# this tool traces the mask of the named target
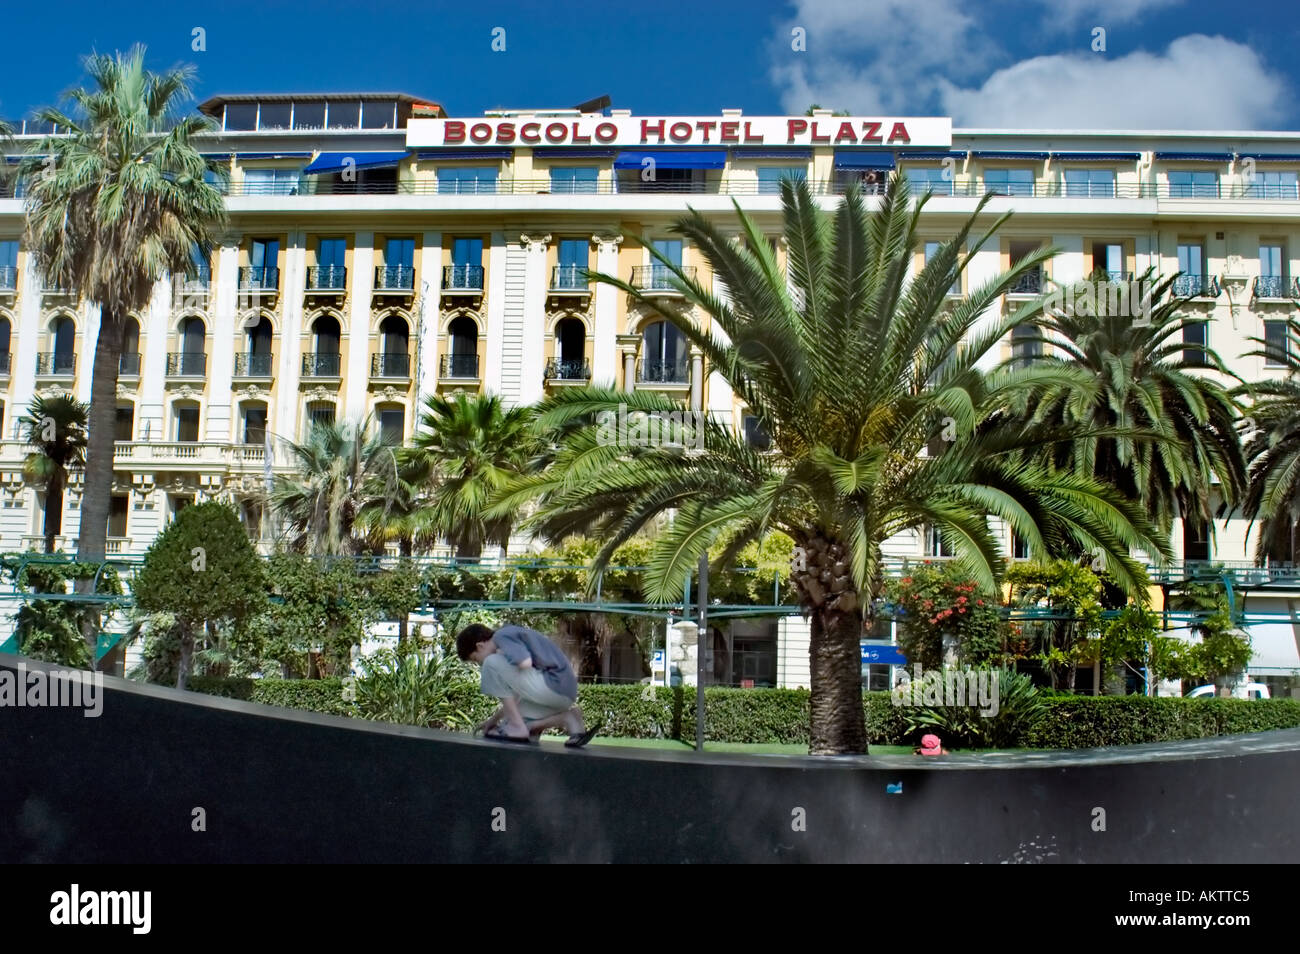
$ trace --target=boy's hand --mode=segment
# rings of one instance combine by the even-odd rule
[[[521,670],[525,669],[532,668],[532,661],[531,657],[527,657],[519,663],[518,666]]]

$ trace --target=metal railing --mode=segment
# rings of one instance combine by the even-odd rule
[[[1192,275],[1180,275],[1175,279],[1173,287],[1174,295],[1182,297],[1216,297],[1220,291],[1217,278]]]
[[[185,274],[177,276],[183,292],[192,294],[205,293],[210,289],[211,277],[211,269],[209,265],[204,264],[195,266],[193,274]]]
[[[119,360],[119,376],[138,376],[140,372],[141,360],[141,356],[139,352],[121,353]]]
[[[584,292],[589,290],[590,281],[586,266],[571,265],[557,265],[553,267],[550,291],[571,291]]]
[[[17,266],[4,265],[0,267],[0,291],[16,291],[17,287]]]
[[[204,376],[206,372],[206,353],[202,351],[168,352],[166,366],[166,373],[167,377],[182,376]]]
[[[306,290],[311,291],[343,291],[346,287],[346,267],[341,265],[334,265],[322,266],[308,266]]]
[[[1041,269],[1035,269],[1020,275],[1009,290],[1009,294],[1035,295],[1042,293],[1043,278]]]
[[[638,381],[644,383],[661,383],[684,384],[689,382],[688,364],[684,361],[670,361],[651,359],[646,359],[641,362]]]
[[[1296,281],[1280,276],[1260,276],[1254,279],[1254,298],[1271,299],[1283,299],[1296,297]]]
[[[413,290],[415,277],[413,267],[406,265],[387,265],[385,266],[377,266],[375,270],[375,291],[379,292],[392,291],[408,292]]]
[[[248,290],[272,292],[278,291],[279,271],[276,266],[244,266],[239,269],[239,286],[241,290]]]
[[[410,354],[405,352],[379,352],[372,354],[371,371],[371,377],[405,378],[409,377],[410,369]]]
[[[251,377],[268,378],[272,376],[273,358],[272,353],[241,353],[234,356],[234,368],[233,373],[235,377]]]
[[[8,351],[4,351],[0,353],[0,375],[8,375],[11,370],[11,364],[12,354]]]
[[[36,374],[41,375],[71,375],[75,374],[76,357],[74,353],[55,352],[37,354],[37,363]]]
[[[447,291],[483,291],[484,269],[482,265],[454,264],[443,267],[443,289]]]
[[[336,352],[327,352],[323,353],[304,353],[302,359],[302,367],[301,372],[304,377],[339,377],[341,373],[341,354]]]
[[[440,362],[439,377],[445,379],[478,379],[479,356],[475,354],[450,354],[442,356]]]
[[[589,380],[591,375],[590,363],[584,359],[574,360],[552,359],[546,363],[544,374],[546,380]]]
[[[679,293],[672,283],[674,276],[672,271],[668,267],[661,264],[655,264],[647,266],[635,266],[632,271],[632,286],[645,291],[659,291],[673,293]],[[696,271],[695,267],[682,267],[681,271],[687,278],[694,279]]]

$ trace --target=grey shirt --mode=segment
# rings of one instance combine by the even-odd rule
[[[542,673],[549,687],[560,694],[576,700],[578,688],[577,676],[567,658],[559,647],[541,633],[526,627],[515,625],[508,625],[496,630],[493,639],[499,651],[512,665],[517,665],[527,658],[531,658],[533,667]]]

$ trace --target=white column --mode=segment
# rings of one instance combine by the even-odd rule
[[[729,383],[716,369],[711,367],[708,377],[708,409],[710,418],[726,424],[732,424],[734,404],[734,395]],[[713,288],[714,294],[721,300],[729,303],[729,293],[725,284],[715,274]],[[725,344],[730,344],[729,336],[714,321],[710,328],[713,338]]]
[[[13,381],[13,404],[9,416],[11,421],[17,421],[27,413],[35,392],[36,358],[40,345],[42,316],[40,288],[34,258],[29,252],[23,251],[21,266],[22,283],[19,313],[15,339],[11,348],[11,374]],[[9,439],[14,433],[12,428],[4,436]]]
[[[441,266],[442,254],[441,231],[426,231],[423,235],[419,281],[420,308],[418,317],[416,355],[417,385],[413,427],[418,421],[425,399],[436,393],[438,374],[438,339],[441,322]]]
[[[618,289],[610,285],[596,284],[594,291],[594,313],[592,385],[614,387],[617,377],[617,311]],[[611,275],[618,275],[618,249],[623,239],[621,235],[596,235],[591,238],[597,249],[596,271]]]
[[[98,304],[84,302],[78,310],[78,322],[81,340],[76,363],[76,375],[74,387],[75,399],[83,403],[90,403],[94,360],[99,329],[101,309]]]
[[[487,325],[484,344],[484,353],[481,358],[482,376],[485,392],[499,394],[502,389],[502,369],[506,297],[505,289],[507,248],[504,232],[494,231],[491,235],[491,245],[488,258],[488,290]]]
[[[207,393],[206,419],[202,440],[213,442],[232,442],[232,387],[235,331],[238,320],[237,298],[238,288],[238,249],[223,247],[220,251],[221,259],[221,276],[214,308],[209,310],[211,347],[207,359]]]
[[[551,235],[520,236],[526,255],[523,310],[522,365],[519,398],[520,403],[527,405],[540,401],[544,393],[545,311],[547,289],[546,252]]]
[[[343,416],[359,423],[365,417],[371,356],[370,352],[371,338],[370,334],[371,300],[373,292],[374,232],[357,232],[355,236],[352,273],[349,277],[351,302],[348,333],[349,343],[349,359],[344,383],[346,390]]]
[[[274,436],[286,440],[298,440],[297,419],[301,365],[301,340],[303,320],[303,300],[306,282],[306,252],[304,231],[289,232],[285,255],[285,272],[282,278],[283,302],[277,347],[278,359],[275,383],[276,391],[276,405],[268,425]]]
[[[135,438],[141,441],[165,441],[171,436],[167,429],[164,398],[165,368],[171,306],[171,287],[167,281],[160,281],[155,287],[142,332],[143,340],[139,386],[139,402],[136,409]]]
[[[965,273],[968,288],[975,288],[995,278],[1001,271],[1001,253],[997,247],[986,248],[970,257]],[[994,304],[981,315],[974,325],[971,336],[980,334],[988,329],[990,325],[1002,320],[999,312],[1000,302],[995,300]],[[978,363],[981,370],[990,370],[1004,358],[998,346],[990,349]]]
[[[695,411],[703,410],[703,354],[698,348],[692,347],[690,351],[691,368],[690,397],[690,410]]]

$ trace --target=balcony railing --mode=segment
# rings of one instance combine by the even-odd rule
[[[277,267],[271,266],[244,266],[239,269],[239,284],[240,290],[247,291],[272,293],[278,291],[279,271]]]
[[[179,276],[183,293],[203,295],[209,292],[211,281],[211,269],[209,265],[204,264],[194,266],[194,273]]]
[[[1261,299],[1284,299],[1296,297],[1296,281],[1279,276],[1258,276],[1254,282],[1254,297]]]
[[[4,351],[0,353],[0,375],[8,375],[11,370],[11,362],[12,354],[8,351]]]
[[[1180,275],[1175,279],[1173,288],[1175,296],[1184,297],[1216,297],[1220,291],[1217,279],[1193,275]]]
[[[234,377],[267,378],[272,377],[273,357],[272,353],[243,353],[234,355]]]
[[[339,265],[330,265],[328,266],[310,266],[307,270],[307,290],[318,292],[343,292],[346,287],[346,267]]]
[[[40,285],[42,294],[54,296],[71,294],[68,286],[57,280],[53,279],[42,279]]]
[[[641,362],[639,382],[659,384],[683,384],[688,383],[689,379],[688,367],[686,361],[673,361],[646,359]]]
[[[111,554],[131,553],[131,537],[110,536],[106,538],[105,552]],[[79,545],[79,537],[60,535],[55,536],[55,549],[68,553],[76,552]],[[30,550],[43,551],[45,544],[45,535],[26,534],[22,536],[24,548]]]
[[[483,291],[484,267],[477,265],[461,265],[453,264],[443,268],[443,290],[448,291]]]
[[[302,376],[307,377],[339,377],[341,373],[341,354],[334,352],[324,353],[304,353],[302,360]]]
[[[584,293],[589,291],[589,280],[586,266],[570,265],[555,265],[553,269],[550,290],[554,292],[573,292]]]
[[[41,375],[65,375],[72,376],[75,372],[76,356],[72,353],[54,352],[56,353],[41,353],[37,355],[37,365],[36,374]]]
[[[140,372],[141,356],[139,352],[121,353],[119,360],[119,376],[138,376]]]
[[[584,359],[574,360],[551,359],[546,363],[544,375],[546,380],[570,380],[574,381],[589,380],[591,376],[591,369],[588,361]]]
[[[1035,269],[1019,276],[1015,282],[1009,290],[1009,294],[1022,295],[1036,295],[1041,293],[1043,281],[1041,269]]]
[[[4,265],[0,267],[0,291],[15,291],[17,287],[17,266]]]
[[[206,353],[201,351],[187,351],[181,352],[167,353],[166,376],[171,377],[190,376],[201,377],[206,374]]]
[[[478,379],[479,358],[477,354],[448,354],[441,357],[439,376],[443,379]]]
[[[1122,270],[1104,270],[1102,273],[1106,281],[1113,283],[1131,282],[1132,276],[1129,272]]]
[[[675,294],[679,291],[672,285],[673,273],[668,267],[661,264],[634,267],[632,271],[632,285],[640,290],[662,292]],[[682,273],[689,279],[694,279],[696,271],[694,267],[681,268]]]
[[[413,290],[415,277],[414,267],[406,265],[388,265],[375,267],[375,291],[380,293],[387,292],[409,292]]]
[[[372,355],[371,372],[372,377],[405,378],[409,377],[410,367],[410,355],[406,353],[389,353],[379,352]]]

